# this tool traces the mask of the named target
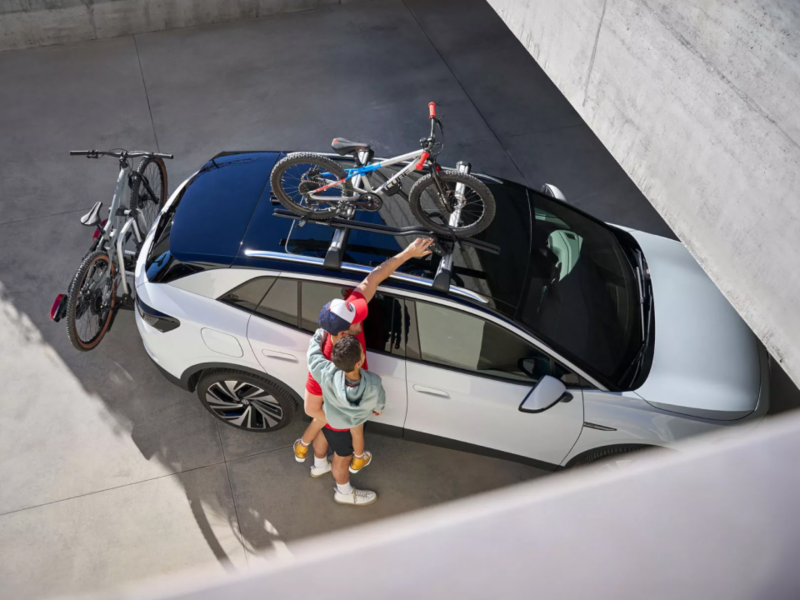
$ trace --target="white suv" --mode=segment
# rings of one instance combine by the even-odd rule
[[[547,468],[577,464],[644,447],[669,446],[686,437],[710,431],[722,437],[741,429],[731,426],[758,423],[768,409],[769,355],[679,242],[603,223],[566,203],[514,183],[479,175],[496,196],[497,217],[479,239],[502,248],[497,255],[464,245],[455,250],[450,291],[437,291],[433,281],[441,255],[410,261],[378,290],[365,325],[370,369],[382,377],[387,396],[386,412],[370,421],[368,430],[520,460]],[[219,154],[175,191],[145,242],[136,269],[137,323],[145,348],[165,376],[186,390],[195,391],[207,410],[230,426],[265,434],[288,425],[301,403],[307,373],[306,350],[321,306],[354,286],[374,267],[416,237],[387,235],[376,230],[415,225],[404,197],[417,175],[407,177],[398,195],[386,199],[379,213],[358,213],[367,230],[352,230],[340,246],[340,270],[324,268],[335,230],[327,226],[277,217],[280,207],[270,193],[269,176],[279,151]]]

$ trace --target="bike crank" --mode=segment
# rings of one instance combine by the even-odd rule
[[[383,206],[383,200],[379,195],[371,193],[363,193],[356,200],[350,201],[347,204],[361,210],[364,210],[368,212],[378,212]]]

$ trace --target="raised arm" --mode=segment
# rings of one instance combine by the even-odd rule
[[[356,288],[364,297],[367,302],[371,301],[375,294],[379,285],[392,275],[399,267],[409,260],[413,258],[423,257],[431,254],[429,247],[434,241],[429,238],[418,238],[405,249],[398,254],[384,262],[373,270]]]

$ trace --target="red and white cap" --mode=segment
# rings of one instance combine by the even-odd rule
[[[347,330],[354,324],[364,321],[368,314],[367,301],[363,298],[356,298],[348,301],[340,299],[335,299],[325,304],[320,312],[318,322],[319,326],[332,335],[335,335]]]

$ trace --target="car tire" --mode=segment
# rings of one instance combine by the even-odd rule
[[[291,392],[281,384],[244,372],[225,369],[213,369],[203,373],[198,382],[196,392],[203,406],[216,418],[230,426],[243,431],[259,433],[273,432],[282,429],[292,422],[296,409],[296,403]]]
[[[632,466],[638,461],[639,455],[631,455],[642,448],[636,447],[611,447],[609,448],[600,448],[588,454],[572,465],[574,467],[591,465],[609,472],[620,472]]]

